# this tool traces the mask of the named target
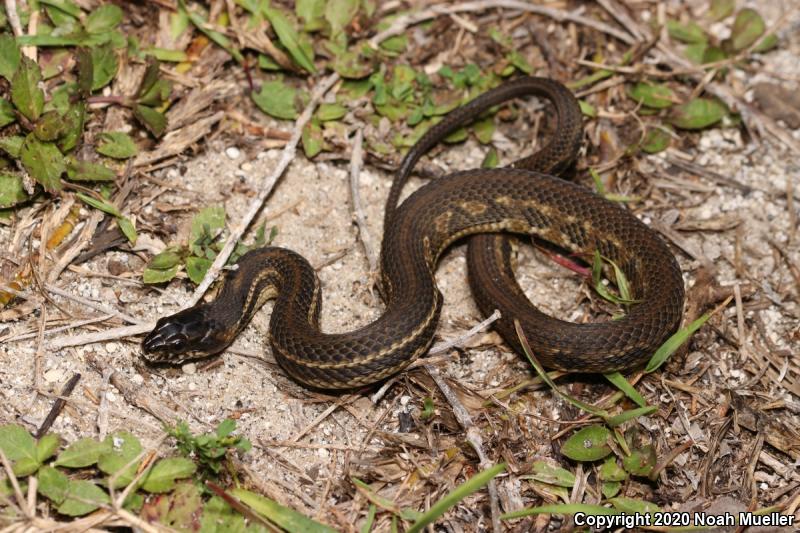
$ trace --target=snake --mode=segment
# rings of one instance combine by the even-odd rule
[[[582,134],[582,121],[577,101],[565,86],[549,78],[523,77],[503,83],[448,113],[410,148],[399,168],[388,195],[380,257],[380,291],[386,307],[380,317],[353,332],[327,333],[321,330],[322,287],[314,269],[298,252],[272,245],[246,252],[225,275],[215,298],[159,319],[142,343],[142,355],[147,362],[176,364],[217,354],[226,349],[265,302],[275,299],[269,326],[269,342],[275,359],[289,376],[309,387],[330,390],[353,389],[370,385],[399,373],[431,348],[444,302],[433,275],[440,257],[455,242],[469,236],[468,257],[469,283],[482,312],[501,309],[498,331],[513,348],[521,350],[512,322],[518,319],[535,355],[545,367],[577,372],[604,372],[629,369],[642,364],[680,325],[684,300],[683,280],[677,261],[663,239],[626,208],[560,176],[574,169]],[[510,245],[506,233],[536,237],[583,258],[598,253],[624,272],[636,303],[618,320],[577,324],[558,320],[533,307],[516,280],[510,260]],[[397,206],[402,190],[418,160],[443,138],[495,106],[524,95],[541,96],[553,102],[558,119],[553,138],[543,149],[504,168],[460,170],[436,179],[417,189]]]

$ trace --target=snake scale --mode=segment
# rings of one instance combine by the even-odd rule
[[[451,243],[470,235],[468,262],[471,288],[484,313],[499,307],[504,318],[496,324],[507,343],[520,350],[512,319],[519,319],[536,355],[545,366],[570,371],[602,372],[630,368],[642,363],[680,325],[685,289],[677,262],[663,240],[627,210],[578,185],[552,175],[567,173],[573,168],[582,135],[581,115],[574,97],[562,84],[543,78],[525,77],[502,84],[449,113],[413,146],[400,166],[388,198],[381,254],[381,281],[386,310],[377,320],[358,330],[333,335],[320,331],[321,288],[314,270],[302,256],[284,248],[266,247],[246,253],[226,275],[216,298],[160,319],[143,341],[143,355],[148,361],[177,363],[222,352],[230,344],[264,302],[276,299],[270,323],[270,341],[275,358],[290,376],[311,387],[326,389],[348,389],[371,384],[399,372],[431,347],[443,301],[433,276],[438,259]],[[532,235],[578,254],[591,256],[596,250],[619,266],[628,278],[634,299],[641,300],[624,318],[610,322],[575,324],[551,318],[532,306],[517,283],[509,261],[510,245],[503,232]],[[552,101],[559,119],[555,136],[542,150],[505,168],[468,170],[449,174],[418,189],[396,208],[401,191],[418,159],[451,132],[498,104],[530,93]]]

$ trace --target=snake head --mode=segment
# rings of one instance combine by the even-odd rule
[[[185,361],[209,356],[221,351],[230,343],[220,342],[213,333],[215,329],[213,321],[206,316],[202,309],[190,308],[158,320],[155,327],[145,338],[142,343],[144,359],[152,363],[181,363]]]

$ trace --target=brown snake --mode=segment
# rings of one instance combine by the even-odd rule
[[[435,284],[434,270],[441,253],[454,241],[472,234],[506,232],[533,235],[573,252],[590,255],[597,251],[617,264],[628,278],[634,298],[641,301],[620,321],[582,324],[566,323],[543,314],[530,304],[515,279],[510,264],[508,239],[487,235],[471,238],[468,256],[471,284],[482,311],[500,308],[503,316],[499,329],[507,341],[518,348],[512,319],[519,319],[535,353],[545,366],[573,371],[612,371],[640,365],[680,324],[685,293],[679,267],[665,243],[630,212],[580,186],[537,171],[561,173],[573,166],[582,131],[577,103],[566,88],[554,81],[538,78],[522,78],[493,89],[447,115],[412,148],[401,165],[389,196],[381,255],[381,279],[386,308],[384,315],[365,327],[348,333],[328,334],[319,330],[321,293],[317,275],[305,259],[290,250],[268,246],[245,254],[237,264],[238,268],[227,273],[217,298],[161,319],[143,342],[144,357],[151,362],[179,362],[218,353],[229,345],[265,300],[277,298],[270,323],[270,340],[275,358],[292,377],[310,386],[327,389],[345,389],[374,383],[399,371],[428,350],[434,336],[443,299]],[[395,209],[401,190],[417,160],[439,140],[492,106],[525,94],[544,96],[555,104],[559,121],[556,136],[546,148],[508,168],[457,172],[424,185]]]

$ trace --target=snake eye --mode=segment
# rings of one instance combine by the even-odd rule
[[[197,348],[194,344],[198,339],[198,324],[181,313],[172,316],[159,319],[155,327],[145,338],[142,344],[143,350],[149,360],[154,361],[162,361],[170,359],[178,359],[175,357]]]

